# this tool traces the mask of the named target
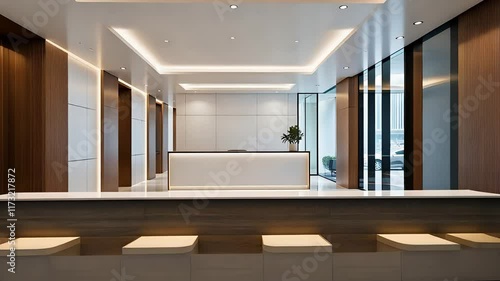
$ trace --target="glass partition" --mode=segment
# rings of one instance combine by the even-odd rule
[[[319,129],[318,133],[319,145],[318,149],[319,175],[331,180],[336,181],[336,169],[337,163],[336,158],[337,154],[336,147],[337,142],[336,137],[336,90],[334,87],[332,90],[324,94],[318,94],[318,119]]]
[[[359,75],[359,138],[360,142],[359,149],[360,160],[359,184],[361,189],[368,190],[399,190],[404,189],[404,70],[404,51],[400,51],[365,71]]]
[[[303,140],[299,144],[299,151],[310,151],[310,171],[311,175],[318,175],[318,94],[299,94],[299,127],[304,134]]]
[[[423,63],[422,126],[422,133],[423,143],[422,147],[423,163],[422,167],[423,171],[423,189],[447,189],[456,188],[456,161],[452,160],[456,157],[456,127],[452,126],[452,121],[457,119],[450,115],[456,114],[454,110],[457,100],[457,94],[454,90],[452,78],[453,77],[452,68],[453,61],[452,30],[450,27],[423,41],[422,47]]]

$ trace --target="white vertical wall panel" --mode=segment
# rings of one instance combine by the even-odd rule
[[[238,116],[242,115],[255,116],[257,115],[257,94],[236,94],[238,95],[230,94],[217,94],[217,116]]]
[[[288,100],[289,102],[288,94],[257,94],[258,102],[258,115],[265,116],[288,116]]]
[[[288,115],[291,116],[297,116],[297,94],[289,94],[288,97]]]
[[[238,149],[244,149],[250,151],[255,151],[257,147],[256,133],[257,129],[257,120],[256,116],[217,116],[217,151],[224,151]]]
[[[97,192],[98,190],[98,175],[97,177],[98,172],[97,159],[86,160],[87,164],[87,186],[86,191],[91,192]]]
[[[196,94],[188,93],[176,95],[177,117],[177,133],[176,138],[178,151],[198,151],[202,150],[221,151],[240,148],[249,150],[276,151],[288,150],[288,145],[281,143],[281,136],[289,126],[296,124],[297,108],[297,95],[285,93],[267,94],[253,94],[249,93],[233,94],[226,93],[212,94]]]
[[[184,151],[188,150],[186,147],[186,116],[180,115],[179,114],[176,118],[176,147],[177,151]]]
[[[88,149],[88,141],[86,137],[87,123],[88,119],[87,116],[87,109],[79,106],[69,105],[68,108],[68,155],[69,161],[79,161],[87,159]]]
[[[186,94],[177,94],[176,97],[175,102],[176,114],[179,115],[186,115]]]
[[[134,119],[132,119],[132,155],[144,155],[145,153],[146,140],[145,137],[145,121]]]
[[[212,116],[216,115],[216,94],[186,94],[186,116],[194,115],[199,116],[199,115]]]
[[[194,151],[216,151],[216,120],[215,116],[186,116],[186,149]]]
[[[87,192],[87,179],[88,181],[87,172],[87,160],[82,160],[80,161],[74,161],[68,162],[68,185],[69,183],[68,190],[70,192]]]
[[[88,146],[87,153],[87,159],[96,159],[98,156],[98,139],[100,132],[98,129],[97,119],[97,115],[96,110],[92,109],[88,109],[86,110],[87,114],[87,129],[85,132],[86,141]]]
[[[132,118],[145,121],[146,119],[146,96],[140,92],[136,91],[137,90],[132,89]]]
[[[88,95],[87,88],[88,80],[87,67],[80,62],[69,56],[68,61],[68,103],[70,104],[88,108]]]
[[[98,123],[100,110],[98,107],[100,96],[99,75],[101,74],[95,69],[91,68],[69,55],[68,62],[68,185],[69,192],[86,192],[99,190],[98,175],[98,162],[99,148],[98,143],[100,131]]]
[[[258,123],[258,127],[257,134],[258,143],[257,143],[259,151],[288,151],[288,145],[281,142],[281,137],[286,131],[288,127],[288,116],[257,116]]]

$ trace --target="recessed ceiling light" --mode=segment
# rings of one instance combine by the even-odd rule
[[[233,9],[233,10],[238,8],[238,5],[233,4],[229,6],[231,7],[229,8]]]
[[[423,21],[417,21],[412,24],[414,25],[419,25],[423,24]]]
[[[169,40],[164,40],[164,43],[169,43]]]
[[[348,9],[348,6],[346,5],[342,5],[338,7],[340,8],[339,9],[343,10]]]
[[[123,70],[126,70],[126,67],[122,67],[119,69]]]
[[[299,40],[295,40],[294,42],[297,43],[299,43]]]
[[[89,48],[89,51],[93,52],[95,50],[93,48]]]
[[[344,70],[348,70],[349,68],[349,66],[344,66],[343,68]]]
[[[230,37],[231,40],[235,40],[235,37],[233,36]]]
[[[395,38],[398,40],[400,40],[406,38],[403,36],[399,36]]]

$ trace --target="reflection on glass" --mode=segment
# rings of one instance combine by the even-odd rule
[[[451,181],[451,127],[448,118],[445,118],[447,112],[450,112],[452,95],[451,90],[451,32],[449,28],[422,43],[423,44],[423,118],[422,122],[423,136],[423,178],[423,189],[450,189]]]
[[[404,189],[404,107],[404,51],[396,52],[391,58],[390,63],[390,116],[390,158],[391,164],[390,183],[393,188],[391,189]]]
[[[319,129],[318,133],[319,141],[318,156],[319,154],[319,175],[332,180],[336,182],[336,114],[336,90],[334,89],[327,93],[318,95],[318,113]]]
[[[401,50],[383,62],[378,63],[373,67],[365,71],[360,76],[362,83],[360,87],[360,99],[362,99],[362,121],[360,131],[363,136],[362,142],[363,168],[360,177],[360,188],[367,190],[399,190],[404,189],[404,85],[404,54]]]
[[[310,151],[310,174],[318,174],[318,169],[317,165],[318,161],[318,155],[317,150],[318,138],[317,125],[318,127],[317,114],[317,94],[298,94],[299,112],[299,126],[300,130],[305,134],[301,142],[299,142],[299,151]]]
[[[317,149],[317,127],[318,123],[317,116],[317,94],[311,94],[306,96],[305,101],[305,115],[306,119],[305,130],[305,150],[310,152],[310,174],[317,174],[318,172],[317,162],[318,158]]]

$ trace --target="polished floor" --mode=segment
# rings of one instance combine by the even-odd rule
[[[168,191],[168,173],[164,173],[162,174],[157,174],[156,178],[151,180],[146,181],[135,185],[131,187],[120,187],[119,192],[151,192]],[[311,187],[310,191],[329,191],[341,189],[345,188],[338,187],[335,182],[331,181],[319,176],[311,176],[310,181]],[[170,192],[176,192],[175,190]]]

